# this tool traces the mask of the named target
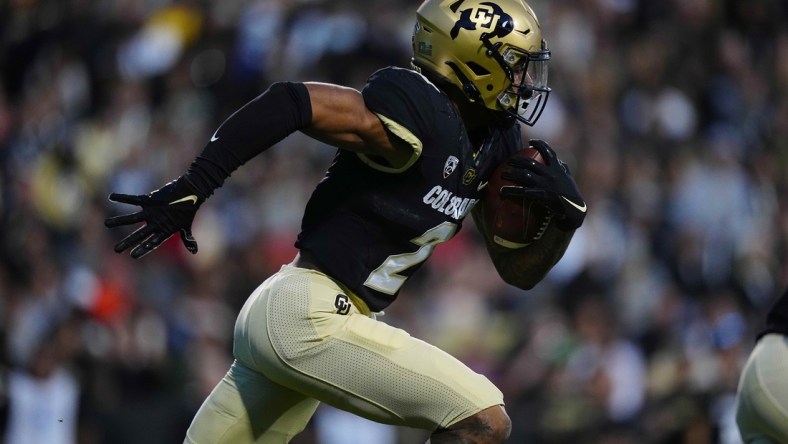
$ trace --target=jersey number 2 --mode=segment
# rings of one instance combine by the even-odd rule
[[[364,285],[385,294],[394,295],[406,281],[407,277],[398,274],[426,260],[431,254],[437,244],[447,241],[454,235],[457,229],[457,225],[451,222],[444,222],[439,225],[430,229],[420,236],[410,241],[419,247],[416,251],[402,254],[391,255],[376,269],[369,275]]]

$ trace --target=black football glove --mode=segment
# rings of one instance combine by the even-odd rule
[[[544,140],[530,140],[530,145],[537,149],[544,160],[544,164],[530,158],[518,156],[512,157],[508,162],[508,166],[504,171],[502,178],[515,182],[519,185],[502,186],[500,193],[503,197],[534,198],[544,203],[554,214],[553,220],[557,227],[564,231],[571,231],[579,228],[582,224],[587,212],[587,207],[580,193],[567,165],[558,159],[553,149]]]
[[[197,210],[204,201],[184,177],[168,183],[159,189],[145,195],[132,195],[113,193],[108,197],[112,201],[127,204],[142,206],[142,210],[138,212],[112,217],[105,220],[105,226],[111,228],[145,222],[146,224],[129,235],[116,244],[114,248],[115,252],[120,253],[132,247],[131,257],[137,259],[147,255],[176,232],[178,232],[187,250],[194,254],[198,251],[197,243],[192,235],[191,226]]]

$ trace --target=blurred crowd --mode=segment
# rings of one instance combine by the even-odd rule
[[[108,193],[146,194],[182,173],[224,118],[276,80],[329,81],[360,88],[374,70],[388,65],[409,66],[411,32],[418,0],[8,0],[0,3],[0,440],[6,444],[180,443],[194,411],[231,364],[230,342],[235,316],[249,292],[292,257],[304,203],[332,159],[335,150],[297,133],[240,169],[200,210],[193,230],[201,252],[190,256],[176,237],[139,262],[113,252],[112,245],[127,233],[105,230],[103,218],[133,210],[107,201]],[[529,293],[505,285],[497,276],[470,221],[454,240],[442,245],[381,319],[449,351],[502,388],[514,425],[512,443],[740,443],[732,414],[738,375],[773,296],[788,282],[788,7],[782,0],[532,0],[553,55],[550,67],[552,94],[544,116],[524,137],[547,139],[572,169],[591,210],[565,256],[545,280]],[[424,442],[426,432],[374,424],[323,406],[296,444],[348,444]]]

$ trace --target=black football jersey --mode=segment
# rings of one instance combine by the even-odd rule
[[[296,247],[309,253],[323,271],[366,302],[372,311],[380,311],[393,301],[408,278],[419,269],[438,243],[451,239],[461,227],[463,220],[480,198],[489,176],[498,164],[522,147],[518,126],[506,130],[492,129],[478,146],[473,145],[457,110],[448,97],[422,75],[412,70],[392,67],[375,72],[361,91],[367,107],[378,116],[389,131],[413,146],[413,157],[404,168],[390,168],[383,160],[340,149],[324,178],[315,189],[306,207]]]

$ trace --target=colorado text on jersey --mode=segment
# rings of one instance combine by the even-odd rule
[[[473,207],[479,199],[466,198],[455,196],[452,192],[442,188],[440,185],[436,185],[423,197],[423,202],[429,205],[434,209],[445,214],[455,220],[462,220]]]

